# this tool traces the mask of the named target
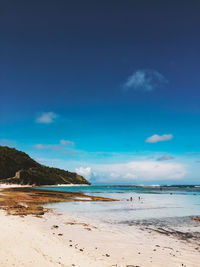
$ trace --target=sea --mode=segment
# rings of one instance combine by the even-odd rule
[[[148,186],[139,186],[103,185],[99,186],[94,185],[90,186],[67,186],[43,187],[41,189],[70,192],[81,192],[89,195],[113,198],[120,201],[108,202],[99,201],[95,202],[64,202],[49,204],[46,207],[53,208],[58,212],[81,216],[97,220],[104,223],[125,227],[138,226],[142,228],[159,230],[165,234],[180,234],[180,238],[185,236],[193,238],[200,238],[200,221],[194,220],[196,217],[200,216],[200,185],[166,185],[160,186],[156,185]]]

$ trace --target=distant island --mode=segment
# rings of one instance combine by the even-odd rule
[[[5,146],[0,146],[0,183],[8,183],[26,185],[46,185],[69,184],[90,184],[85,178],[81,176],[74,172],[70,172],[65,170],[45,166],[40,164],[34,160],[27,154],[21,151]]]

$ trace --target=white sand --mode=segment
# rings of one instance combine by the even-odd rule
[[[87,184],[57,184],[55,185],[43,185],[39,187],[78,187],[91,186]]]
[[[0,191],[3,189],[9,188],[13,188],[26,187],[33,187],[29,185],[12,184],[10,184],[0,183]]]
[[[39,218],[31,216],[22,217],[14,216],[6,216],[2,210],[0,213],[0,266],[6,267],[11,266],[41,267],[56,266],[102,267],[107,266],[121,266],[160,267],[171,267],[175,266],[200,267],[199,263],[200,255],[195,244],[178,241],[177,239],[159,234],[154,232],[141,231],[136,227],[127,227],[127,230],[120,230],[119,228],[92,222],[87,219],[70,217],[70,215],[57,215],[54,213],[45,214],[44,218]],[[74,225],[64,224],[66,222],[73,222],[80,223]],[[58,228],[52,228],[53,224],[59,226]],[[82,224],[86,222],[89,226]]]

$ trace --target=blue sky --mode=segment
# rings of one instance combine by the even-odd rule
[[[200,34],[199,1],[146,1],[142,0],[104,1],[38,1],[31,2],[23,1],[4,1],[0,13],[0,79],[0,143],[25,151],[37,160],[44,164],[78,172],[95,183],[146,184],[158,183],[183,184],[199,184],[200,156],[200,73]]]

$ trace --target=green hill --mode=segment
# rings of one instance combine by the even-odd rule
[[[0,182],[23,184],[23,185],[28,184],[33,185],[45,185],[68,184],[90,184],[86,179],[76,173],[71,172],[63,170],[56,168],[47,167],[42,165],[38,163],[30,157],[26,153],[16,150],[16,149],[3,146],[0,146]]]

